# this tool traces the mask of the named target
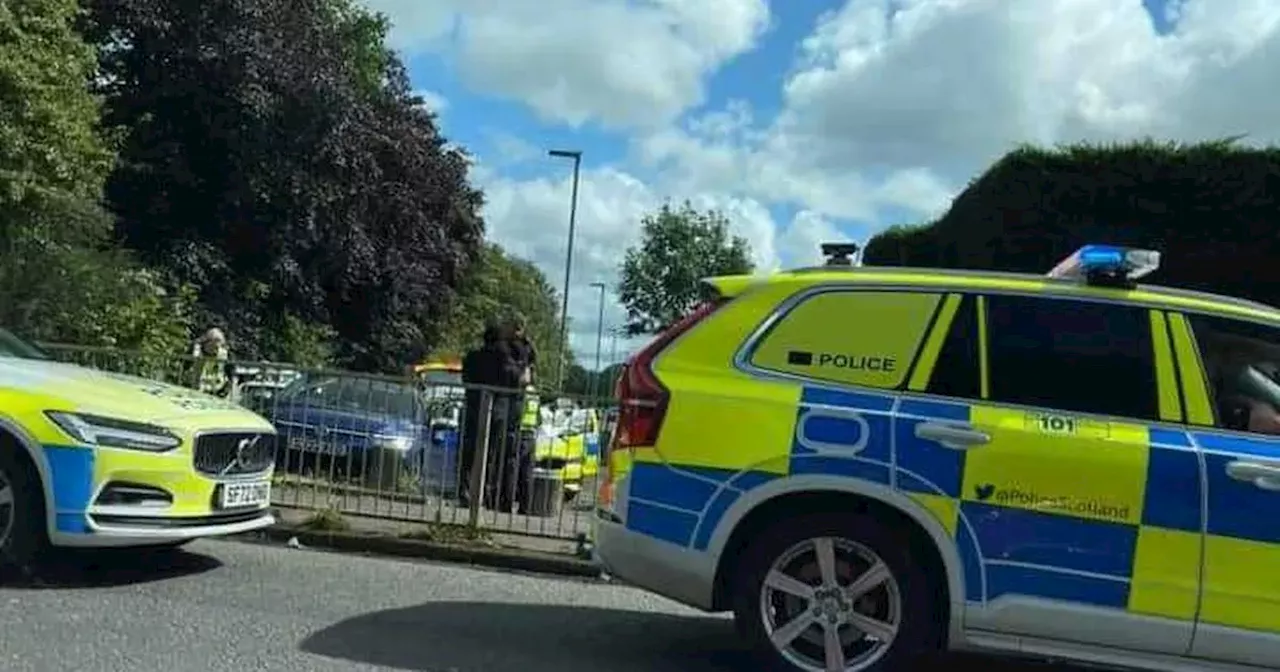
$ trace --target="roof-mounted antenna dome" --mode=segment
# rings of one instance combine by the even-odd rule
[[[821,248],[822,253],[826,258],[826,266],[840,266],[847,267],[855,265],[855,258],[860,250],[860,246],[857,243],[849,242],[843,243],[822,243]]]

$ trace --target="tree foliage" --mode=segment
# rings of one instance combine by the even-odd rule
[[[568,369],[565,379],[564,390],[567,394],[574,395],[590,399],[598,399],[611,397],[622,368],[622,364],[611,364],[598,371],[593,371],[575,364]]]
[[[1179,144],[1148,141],[1106,146],[1076,145],[1050,150],[1026,147],[1006,155],[961,193],[944,216],[925,230],[886,232],[868,244],[866,263],[1003,270],[1042,273],[1084,243],[1110,243],[1154,248],[1163,252],[1162,266],[1151,281],[1249,298],[1280,306],[1280,267],[1273,262],[1280,252],[1275,215],[1277,204],[1274,186],[1280,178],[1280,148],[1242,148],[1231,141]]]
[[[458,356],[479,345],[484,327],[488,322],[518,317],[524,320],[526,332],[538,353],[540,383],[554,384],[560,348],[559,295],[541,271],[533,263],[510,256],[498,244],[485,244],[476,263],[472,265],[459,289],[460,296],[455,308],[444,328],[434,356],[443,357]],[[566,348],[566,354],[572,364],[572,354]]]
[[[313,358],[331,350],[339,364],[366,370],[398,370],[421,355],[436,338],[455,296],[454,289],[475,256],[484,231],[478,213],[483,197],[467,183],[468,160],[460,151],[448,148],[431,115],[412,94],[401,62],[384,44],[387,22],[346,0],[90,0],[86,30],[100,48],[98,90],[105,100],[104,124],[123,133],[119,164],[107,182],[107,200],[118,217],[116,234],[174,286],[191,286],[198,297],[200,326],[219,325],[229,330],[236,356],[293,359],[299,349]]]
[[[154,274],[137,267],[127,254],[109,250],[111,218],[100,206],[103,184],[114,160],[112,144],[99,129],[99,104],[87,88],[95,72],[95,54],[75,28],[79,10],[77,0],[10,0],[0,4],[0,324],[32,338],[165,351],[186,340],[188,300],[179,287],[167,292]]]
[[[621,267],[619,299],[628,312],[627,333],[633,335],[658,332],[679,320],[696,304],[700,297],[699,281],[704,277],[750,273],[754,270],[749,244],[744,238],[730,235],[728,218],[716,211],[700,212],[687,202],[677,209],[665,204],[657,213],[642,219],[642,239],[639,245],[628,249]]]

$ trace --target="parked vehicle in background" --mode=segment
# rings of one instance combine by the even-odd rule
[[[268,526],[275,522],[268,509],[276,432],[266,420],[232,402],[180,387],[55,361],[7,331],[0,329],[0,562],[36,563],[52,547],[177,546],[194,538],[239,533]]]
[[[232,399],[243,406],[260,413],[264,413],[268,411],[276,395],[302,376],[301,372],[284,366],[258,365],[245,365],[235,364],[233,371],[233,386]]]
[[[400,471],[416,474],[421,485],[432,491],[455,492],[458,468],[456,418],[434,418],[426,401],[414,385],[378,378],[327,376],[296,381],[278,395],[267,416],[281,436],[281,462],[285,469],[318,468],[364,477],[375,464],[385,469],[394,466],[385,462],[385,455],[395,457]]]
[[[564,412],[543,414],[537,437],[534,468],[559,471],[564,484],[566,501],[571,501],[579,495],[584,483],[593,480],[598,473],[601,441],[599,414],[593,409],[574,409]]]
[[[462,378],[462,368],[460,360],[430,360],[413,367],[415,381],[434,419],[440,421],[448,420],[448,424],[455,428],[459,426],[465,395],[465,389]]]

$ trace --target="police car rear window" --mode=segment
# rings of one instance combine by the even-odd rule
[[[836,290],[811,295],[783,315],[775,326],[762,339],[752,353],[751,362],[756,367],[807,379],[895,390],[903,385],[941,300],[941,294],[917,292]]]

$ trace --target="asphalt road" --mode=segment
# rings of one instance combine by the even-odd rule
[[[47,586],[24,586],[12,581],[0,585],[0,666],[6,672],[103,672],[149,670],[344,672],[385,669],[436,672],[667,672],[726,672],[752,669],[725,618],[696,613],[632,588],[611,584],[495,572],[459,566],[418,563],[226,541],[192,543],[188,551],[144,555],[109,553],[77,558],[49,574]],[[1032,670],[1064,672],[1070,669],[977,661],[990,672]]]

